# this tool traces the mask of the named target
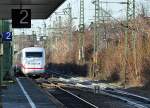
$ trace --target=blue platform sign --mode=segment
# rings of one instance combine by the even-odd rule
[[[3,32],[2,35],[2,40],[5,41],[12,41],[12,32]]]

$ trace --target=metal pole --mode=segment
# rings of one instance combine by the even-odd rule
[[[95,0],[94,2],[95,8],[95,20],[94,33],[94,53],[95,55],[93,59],[94,63],[98,64],[97,63],[97,54],[96,54],[98,50],[100,39],[99,35],[100,36],[99,26],[100,28],[100,4],[99,0]]]
[[[0,37],[0,87],[2,84],[2,70],[3,72],[2,67],[3,69],[2,62],[2,37]]]
[[[85,56],[84,53],[84,25],[85,27],[84,22],[84,0],[80,0],[80,14],[79,27],[79,33],[80,31],[79,38],[79,61],[83,63],[84,61]]]
[[[140,78],[139,74],[138,76],[137,63],[137,57],[136,44],[137,40],[136,33],[135,31],[132,31],[133,41],[133,55],[134,63],[134,67],[137,78],[138,81]],[[135,24],[136,24],[135,19],[135,0],[133,0],[133,5],[132,3],[133,7],[133,24],[132,22],[134,30],[136,29]]]
[[[68,7],[64,9],[64,14],[66,15],[67,14],[69,18],[67,19],[69,19],[69,23],[68,30],[69,31],[68,38],[68,45],[69,49],[72,48],[72,19],[73,21],[72,14],[72,8],[70,4],[70,3],[66,6]]]
[[[0,85],[2,85],[3,79],[3,49],[2,36],[0,39],[0,48],[1,52],[0,57]],[[3,30],[3,20],[1,20],[1,29],[0,31],[2,34]]]
[[[69,13],[68,11],[69,17],[69,35],[68,39],[69,49],[73,48],[72,47],[72,6],[71,8],[70,4],[69,2],[68,7]]]
[[[127,29],[126,27],[125,42],[125,55],[124,64],[125,62],[124,67],[124,86],[125,88],[128,81],[128,74],[127,70],[128,62],[128,55],[129,51],[132,51],[130,50],[129,49],[129,44],[132,43],[131,47],[132,46],[130,49],[132,49],[134,62],[135,65],[134,68],[136,72],[136,55],[135,51],[137,50],[135,50],[136,44],[136,40],[135,31],[128,29],[130,28],[134,28],[135,12],[135,0],[127,0],[127,14],[126,12],[127,19],[126,23]],[[131,39],[132,37],[131,41],[133,42],[128,43],[128,39],[130,34],[131,34]],[[136,73],[137,75],[137,72]]]

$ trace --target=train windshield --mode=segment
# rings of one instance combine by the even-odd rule
[[[26,52],[26,56],[27,58],[31,58],[38,57],[38,58],[42,57],[42,52]]]

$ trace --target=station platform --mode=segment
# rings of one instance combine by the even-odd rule
[[[0,98],[1,103],[1,107],[4,108],[57,108],[57,107],[54,103],[50,97],[48,97],[48,95],[35,85],[33,82],[26,78],[16,78],[16,82],[13,84],[9,84],[7,88],[2,90],[1,91],[1,100]]]

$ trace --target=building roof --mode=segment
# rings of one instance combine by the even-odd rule
[[[48,18],[60,5],[66,0],[0,0],[0,19],[11,19],[11,9],[21,9],[19,8],[26,9],[31,9],[32,17],[32,19],[44,19]]]

